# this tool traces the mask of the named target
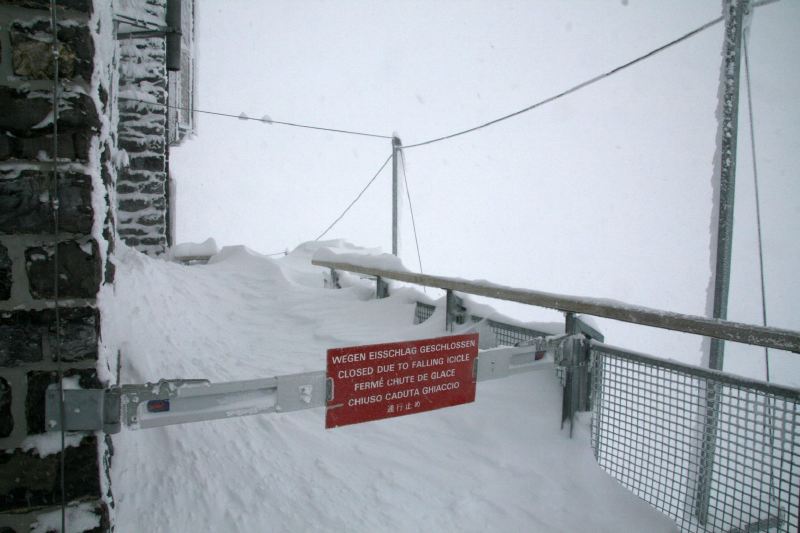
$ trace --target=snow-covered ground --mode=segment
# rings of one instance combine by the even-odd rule
[[[588,420],[582,419],[572,440],[560,427],[561,389],[552,368],[478,384],[476,403],[425,413],[325,431],[323,409],[224,420],[138,431],[124,430],[113,438],[115,451],[112,476],[118,532],[162,531],[173,533],[205,531],[609,531],[674,531],[673,524],[602,471],[594,461],[588,438]],[[414,300],[425,297],[412,288],[397,289],[389,299],[373,300],[373,284],[350,277],[341,291],[323,288],[325,270],[310,265],[310,258],[321,245],[348,252],[365,252],[339,241],[304,245],[280,259],[265,258],[243,247],[224,248],[208,265],[187,266],[149,258],[121,246],[113,259],[117,267],[115,286],[105,288],[99,300],[103,313],[103,341],[107,354],[121,353],[121,383],[139,383],[166,378],[206,378],[216,382],[324,369],[327,348],[443,335],[440,315],[413,326]]]

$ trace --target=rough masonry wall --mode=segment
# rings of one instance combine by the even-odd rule
[[[121,169],[117,186],[119,235],[127,244],[149,255],[159,255],[166,251],[168,244],[168,177],[167,158],[168,154],[167,133],[168,98],[165,39],[161,37],[130,37],[120,41],[120,96],[119,147],[127,153],[127,166]],[[146,0],[142,3],[149,16],[165,24],[165,0]]]
[[[59,108],[57,154],[53,154],[53,120],[52,97],[54,70],[48,0],[7,0],[0,5],[0,237],[0,533],[27,533],[33,524],[50,524],[60,515],[60,434],[45,432],[44,395],[47,386],[58,381],[56,354],[60,352],[63,372],[82,388],[103,388],[110,374],[98,373],[100,317],[94,301],[101,284],[113,278],[112,265],[105,260],[113,247],[114,214],[109,207],[115,179],[112,89],[116,71],[109,8],[94,9],[93,0],[60,0],[58,36],[61,103]],[[78,531],[106,531],[110,528],[107,473],[110,462],[110,444],[101,434],[67,435],[64,481],[70,516],[80,517]],[[56,251],[58,256],[59,328],[56,319]],[[53,179],[54,157],[58,159],[58,194]],[[55,234],[55,206],[59,209],[59,229]]]

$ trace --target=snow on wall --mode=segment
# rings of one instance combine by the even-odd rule
[[[160,255],[166,251],[168,244],[168,222],[167,121],[168,81],[165,40],[160,37],[123,39],[119,43],[120,58],[119,147],[126,152],[126,166],[121,170],[117,185],[118,235],[129,245],[149,255]],[[160,7],[163,13],[164,0],[146,0],[147,7],[152,10]]]
[[[106,387],[110,378],[99,346],[100,322],[95,296],[102,285],[113,281],[114,270],[106,260],[114,245],[113,191],[116,178],[116,118],[117,70],[111,10],[106,0],[71,0],[68,9],[58,11],[57,35],[59,46],[59,114],[53,113],[54,61],[51,51],[52,30],[47,2],[1,3],[0,8],[0,101],[0,260],[0,456],[0,531],[52,530],[52,516],[60,520],[59,462],[64,457],[66,499],[69,531],[108,530],[111,501],[108,473],[111,451],[101,435],[80,433],[66,436],[63,457],[59,435],[46,433],[45,389],[58,381],[58,369],[85,389]],[[58,158],[57,180],[53,179],[53,159]],[[58,226],[52,200],[58,199]]]

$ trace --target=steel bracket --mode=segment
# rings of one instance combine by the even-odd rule
[[[467,310],[464,304],[463,299],[456,295],[453,291],[448,289],[446,292],[446,331],[453,331],[454,324],[464,324],[466,321]]]
[[[556,373],[560,380],[563,388],[562,407],[562,416],[561,427],[568,419],[570,426],[570,437],[573,433],[575,412],[590,410],[590,382],[589,378],[590,342],[582,333],[563,337],[555,351]]]
[[[376,276],[376,298],[379,299],[385,298],[389,296],[389,285],[387,281],[380,276]]]
[[[103,431],[110,434],[118,433],[121,427],[120,418],[120,397],[119,390],[111,389],[64,389],[63,394],[64,399],[63,418],[63,430],[68,431]],[[62,431],[60,390],[58,384],[52,384],[47,389],[45,395],[45,410],[46,430],[51,431]]]

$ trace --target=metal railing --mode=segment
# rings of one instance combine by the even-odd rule
[[[312,265],[410,283],[537,306],[572,313],[578,313],[664,329],[707,336],[719,339],[800,353],[800,332],[789,330],[658,310],[611,300],[565,295],[504,286],[485,282],[477,282],[454,278],[413,273],[405,270],[387,269],[353,263],[351,256],[345,256],[346,260],[337,261],[317,259],[312,259]]]
[[[416,302],[416,305],[414,319],[414,324],[419,324],[425,321],[431,317],[434,313],[436,309],[436,305],[428,304],[421,302]]]
[[[800,391],[603,345],[601,335],[575,317],[574,312],[738,342],[800,353],[800,332],[655,310],[614,301],[562,295],[381,268],[341,261],[313,260],[314,265],[440,288],[448,291],[448,321],[457,314],[454,291],[556,309],[567,313],[566,329],[574,342],[565,344],[555,360],[564,388],[562,421],[572,421],[575,410],[592,411],[592,446],[598,463],[625,486],[676,521],[682,532],[797,532],[800,525],[800,432],[797,426],[800,403]],[[419,321],[433,313],[434,307],[423,303],[417,306],[416,316]]]
[[[487,324],[494,334],[498,345],[505,346],[514,346],[553,334],[546,332],[502,322],[471,314],[469,317],[472,323],[476,323],[486,320]],[[436,310],[436,306],[418,301],[415,308],[414,323],[419,324],[430,318]]]
[[[625,486],[676,521],[683,532],[797,531],[800,500],[800,433],[797,424],[800,413],[800,391],[626,351],[598,343],[591,343],[592,444],[598,463]],[[710,479],[703,524],[698,517],[696,499],[698,479]],[[709,390],[715,393],[716,425],[714,438],[708,438],[705,419]],[[711,470],[707,471],[702,458],[708,455],[709,447],[713,447]]]

